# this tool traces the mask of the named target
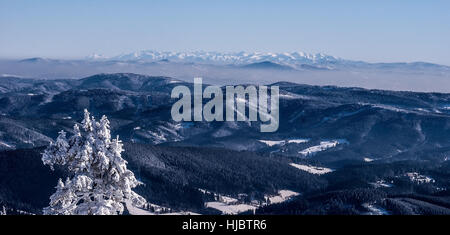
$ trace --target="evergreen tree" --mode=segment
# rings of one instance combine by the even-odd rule
[[[55,142],[48,147],[43,154],[42,161],[53,170],[55,165],[63,166],[67,168],[71,176],[64,182],[60,179],[56,187],[56,191],[50,198],[50,205],[43,210],[44,214],[62,214],[105,215],[122,214],[124,210],[124,204],[125,200],[130,200],[134,206],[142,207],[146,202],[144,198],[131,190],[140,184],[131,171],[127,169],[127,162],[120,156],[123,151],[123,145],[118,138],[111,139],[110,128],[108,119],[104,115],[98,123],[85,109],[81,128],[76,124],[74,127],[74,135],[67,139],[65,131],[61,131]]]

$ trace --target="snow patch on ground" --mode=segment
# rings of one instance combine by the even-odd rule
[[[322,175],[323,174],[329,173],[335,171],[329,168],[319,167],[308,165],[304,165],[292,163],[290,163],[290,165],[298,169],[308,172],[312,174]]]
[[[306,143],[310,140],[308,139],[291,139],[286,141],[288,142],[286,143],[296,143],[294,144]]]
[[[198,215],[197,213],[189,212],[188,211],[172,212],[171,209],[160,206],[154,204],[148,203],[147,206],[153,208],[153,212],[134,206],[130,200],[126,200],[125,203],[126,206],[128,211],[131,215]]]
[[[0,146],[3,146],[7,148],[13,148],[15,147],[4,142],[0,141]]]
[[[367,214],[370,215],[389,215],[389,211],[388,213],[384,208],[379,207],[369,203],[365,203],[361,205],[369,211]]]
[[[404,109],[389,105],[381,104],[376,104],[364,103],[360,103],[358,104],[365,105],[369,105],[373,107],[387,110],[395,112],[406,113],[411,113],[413,112],[405,109]]]
[[[220,211],[224,214],[236,214],[250,210],[254,210],[258,208],[257,207],[252,205],[244,204],[229,204],[222,202],[207,202],[206,204],[206,208],[207,207],[216,209]]]
[[[149,131],[150,134],[154,136],[157,140],[165,141],[167,140],[165,136],[163,135],[165,134],[159,134],[155,132]]]
[[[249,203],[242,200],[241,195],[246,196],[246,194],[239,194],[238,196],[240,199],[235,198],[208,191],[209,190],[199,189],[202,193],[209,194],[213,194],[216,201],[206,202],[204,207],[213,208],[222,212],[222,214],[238,214],[246,211],[253,210],[253,211],[262,206],[277,203],[281,203],[291,198],[300,194],[296,192],[288,190],[282,190],[278,191],[277,195],[264,195],[265,202],[254,200]]]
[[[416,172],[409,172],[411,173],[406,173],[405,176],[409,178],[411,181],[419,184],[426,183],[433,183],[436,181],[430,177],[422,175]]]
[[[280,93],[279,96],[280,99],[298,99],[311,100],[312,98],[308,96],[301,95],[293,93],[288,92],[286,93]]]
[[[197,189],[201,192],[205,194],[213,194],[217,199],[215,200],[229,204],[233,203],[237,203],[238,201],[238,199],[227,196],[226,196],[216,193],[203,189]]]
[[[270,196],[265,196],[265,198],[267,202],[267,204],[272,204],[281,203],[295,196],[301,195],[298,193],[293,191],[287,190],[280,190],[279,192],[278,190],[278,195]]]
[[[153,215],[156,213],[151,213],[151,212],[137,207],[133,206],[131,201],[126,199],[125,204],[127,208],[127,209],[131,215]]]
[[[381,180],[379,180],[373,183],[369,183],[372,185],[376,188],[384,187],[387,188],[393,187],[393,184],[389,183],[385,182],[387,181]]]
[[[173,128],[176,130],[181,130],[183,127],[184,126],[180,123],[176,123],[178,124],[173,125]]]
[[[308,139],[289,139],[287,140],[281,140],[277,141],[273,140],[257,140],[260,142],[265,144],[270,147],[276,146],[276,145],[293,144],[297,144],[306,143],[310,140]]]
[[[277,145],[285,144],[284,143],[285,141],[284,140],[280,141],[263,140],[262,140],[259,140],[259,142],[263,143],[270,147]]]
[[[290,94],[279,94],[279,98],[284,99],[295,99],[295,96],[294,96]]]
[[[308,148],[298,152],[302,155],[305,156],[310,156],[314,155],[318,152],[323,151],[327,149],[335,147],[339,144],[348,144],[348,141],[341,139],[343,140],[335,140],[325,141],[321,141],[319,145],[316,145]]]

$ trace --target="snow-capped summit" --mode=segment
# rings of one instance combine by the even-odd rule
[[[91,60],[104,60],[108,59],[108,57],[101,54],[94,53],[86,57],[86,59]]]

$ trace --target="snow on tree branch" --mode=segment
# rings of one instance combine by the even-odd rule
[[[51,144],[44,152],[42,158],[44,165],[48,165],[53,171],[55,165],[59,165],[67,168],[71,176],[64,182],[60,179],[56,187],[56,191],[50,198],[50,205],[43,210],[43,214],[61,214],[110,215],[123,213],[125,200],[131,200],[135,206],[142,206],[147,202],[144,198],[132,191],[132,189],[141,184],[135,177],[131,171],[127,169],[127,162],[120,156],[123,151],[123,145],[118,137],[111,139],[109,121],[105,115],[97,122],[85,109],[81,128],[76,124],[74,127],[74,135],[67,139],[65,131],[61,131],[55,142]]]

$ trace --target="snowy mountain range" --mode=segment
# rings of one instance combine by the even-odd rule
[[[158,61],[165,60],[177,62],[207,63],[210,64],[248,64],[266,61],[283,64],[333,64],[341,61],[343,62],[346,60],[320,53],[314,54],[310,54],[302,52],[284,53],[258,52],[238,52],[234,53],[210,52],[199,51],[193,52],[161,52],[150,50],[141,51],[110,57],[94,54],[88,57],[89,59],[100,60],[139,61]]]
[[[93,54],[87,57],[88,60],[107,61],[113,61],[166,62],[177,62],[190,63],[231,65],[246,65],[255,63],[268,62],[284,65],[289,65],[300,69],[303,65],[309,65],[322,66],[325,68],[331,69],[344,66],[349,67],[363,67],[392,68],[415,68],[419,69],[430,68],[436,69],[438,68],[450,71],[450,67],[426,62],[413,62],[409,63],[405,62],[391,63],[372,63],[361,61],[349,60],[321,53],[314,54],[302,52],[285,52],[281,53],[263,52],[208,52],[204,51],[182,52],[165,52],[150,50],[144,50],[122,54],[117,56],[109,57],[98,54]]]
[[[313,85],[334,85],[344,87],[359,87],[373,89],[395,90],[429,92],[450,92],[450,67],[448,66],[424,62],[373,63],[349,60],[324,54],[309,54],[301,52],[285,53],[240,52],[234,53],[208,52],[161,52],[149,50],[109,57],[96,54],[84,59],[72,60],[38,58],[40,57],[17,60],[0,60],[0,74],[12,75],[21,77],[45,79],[78,78],[103,73],[133,73],[154,76],[172,77],[184,81],[191,82],[193,77],[203,77],[205,83],[219,85],[248,83],[255,84],[269,84],[282,81]]]

